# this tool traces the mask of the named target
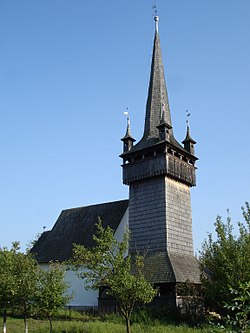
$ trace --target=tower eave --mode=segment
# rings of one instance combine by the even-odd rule
[[[123,141],[123,142],[128,140],[132,140],[130,141],[134,142],[137,140],[135,139],[131,136],[129,135],[124,136],[122,139],[121,137],[121,141]]]
[[[184,144],[188,142],[190,142],[194,144],[198,143],[194,140],[189,136],[190,137],[186,137],[182,142]]]
[[[125,152],[120,155],[118,155],[122,158],[139,156],[141,155],[142,156],[146,154],[150,154],[150,152],[158,151],[160,149],[167,151],[167,147],[175,151],[181,155],[185,156],[191,160],[195,161],[199,160],[197,159],[199,158],[189,152],[178,144],[178,142],[172,141],[172,142],[161,140],[163,141],[158,141],[158,142],[149,146],[140,148],[141,149],[133,149],[137,146],[133,146],[130,151]]]

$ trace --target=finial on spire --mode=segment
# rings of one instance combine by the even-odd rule
[[[158,33],[158,28],[159,16],[156,15],[154,18],[155,22],[155,31],[157,35]]]
[[[158,24],[159,18],[157,10],[156,2],[155,2],[152,8],[153,8],[154,13],[155,27],[155,31],[158,35]]]

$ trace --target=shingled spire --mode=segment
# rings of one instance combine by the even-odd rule
[[[149,85],[147,102],[146,107],[146,113],[144,131],[143,137],[141,141],[138,145],[148,146],[156,141],[159,137],[159,131],[157,127],[163,120],[165,124],[172,128],[172,127],[168,97],[164,73],[164,69],[163,64],[160,44],[160,40],[158,30],[158,24],[159,18],[157,15],[155,18],[155,34],[154,39],[153,54],[152,58],[150,80]],[[172,133],[172,129],[171,130],[171,135]]]

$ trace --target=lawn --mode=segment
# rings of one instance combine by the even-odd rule
[[[117,323],[106,321],[95,320],[95,321],[84,322],[75,320],[59,320],[53,322],[53,332],[56,333],[125,333],[126,329],[125,325],[121,323]],[[205,333],[210,331],[207,329],[190,328],[187,326],[180,326],[156,324],[155,325],[137,324],[133,324],[132,327],[132,333]],[[49,322],[40,320],[29,319],[29,333],[49,333]],[[22,319],[7,318],[7,333],[17,333],[24,332],[24,325]]]
[[[70,312],[62,310],[58,315],[59,315],[58,319],[53,320],[53,333],[126,333],[126,327],[121,317],[117,315],[111,314],[103,316],[95,316],[75,311]],[[161,315],[153,318],[147,311],[140,311],[133,318],[132,328],[132,333],[226,333],[231,330],[221,330],[217,328],[213,328],[206,325],[194,328],[184,324],[175,325],[173,320],[169,321]],[[49,322],[45,320],[31,319],[28,319],[29,333],[49,333]],[[24,323],[23,319],[10,317],[7,318],[7,333],[20,333],[24,332]],[[0,332],[2,332],[2,328],[0,324]],[[250,333],[250,329],[248,329],[246,333]]]

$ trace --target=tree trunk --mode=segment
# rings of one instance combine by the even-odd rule
[[[50,333],[52,333],[52,322],[51,317],[49,317],[50,331]]]
[[[6,333],[7,331],[6,321],[7,319],[7,311],[5,306],[3,316],[3,333]]]
[[[25,313],[24,318],[24,323],[25,329],[25,333],[28,333],[28,326],[27,317]]]
[[[127,333],[131,333],[130,318],[131,317],[127,316],[125,318],[126,321]]]

